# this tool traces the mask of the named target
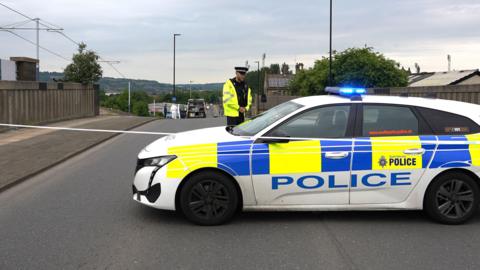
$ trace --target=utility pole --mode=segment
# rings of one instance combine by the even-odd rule
[[[257,93],[257,114],[258,112],[260,101],[260,67],[259,69],[260,65],[260,61],[254,61],[254,63],[257,63],[257,86],[258,84]]]
[[[39,53],[39,35],[40,29],[39,18],[35,18],[34,20],[36,23],[36,57],[38,61],[37,60],[36,69],[36,79],[39,80],[39,70],[40,64],[39,58],[40,60]]]
[[[189,81],[190,85],[190,100],[192,97],[192,82],[194,81],[191,80]]]
[[[131,83],[132,82],[128,81],[128,111],[130,114],[131,110]]]
[[[40,54],[39,56],[40,46],[40,30],[53,31],[63,31],[63,28],[57,27],[52,27],[44,23],[40,22],[41,20],[42,19],[38,18],[25,17],[29,19],[28,20],[24,22],[17,23],[11,24],[7,26],[0,26],[0,30],[6,31],[18,36],[18,34],[16,34],[12,31],[23,30],[35,30],[36,32],[36,42],[34,43],[36,47],[36,58],[38,61],[36,64],[36,79],[39,80]],[[35,22],[35,27],[18,27],[19,25],[23,25],[30,22]]]
[[[153,115],[155,118],[156,114],[156,106],[155,97],[153,100]]]
[[[447,55],[448,67],[448,72],[452,71],[451,70],[451,55],[449,54]]]
[[[175,77],[175,73],[176,55],[176,37],[182,35],[177,33],[175,34],[173,34],[174,45],[173,59],[173,90],[172,95],[173,93],[172,102],[175,103],[176,101],[176,92]]]
[[[332,86],[332,48],[332,0],[330,0],[330,23],[329,48],[329,71],[328,86]]]

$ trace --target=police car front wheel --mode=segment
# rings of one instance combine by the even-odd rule
[[[180,198],[179,200],[180,208],[185,217],[192,222],[201,225],[218,225],[226,222],[231,219],[236,212],[239,200],[237,191],[231,180],[227,176],[215,172],[207,171],[196,174],[190,177],[180,191]]]
[[[466,174],[459,172],[451,172],[439,176],[430,186],[427,190],[424,205],[426,213],[433,219],[439,222],[447,224],[460,224],[465,222],[475,214],[478,208],[480,197],[479,187],[475,180]]]

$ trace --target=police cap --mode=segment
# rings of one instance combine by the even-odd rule
[[[237,66],[236,68],[235,66],[235,71],[241,73],[246,73],[248,71],[248,67],[242,66]]]

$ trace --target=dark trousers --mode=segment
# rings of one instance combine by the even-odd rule
[[[240,124],[244,122],[244,114],[240,112],[238,117],[231,117],[227,116],[227,125],[230,126],[235,126]]]

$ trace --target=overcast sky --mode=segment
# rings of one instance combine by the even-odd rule
[[[65,0],[0,0],[0,2],[18,10],[32,17],[37,17],[65,28],[66,34],[76,40],[86,42],[89,48],[95,50],[105,59],[122,61],[116,67],[128,78],[152,79],[168,83],[172,82],[173,33],[182,33],[177,39],[177,83],[188,83],[190,79],[198,83],[211,82],[220,82],[233,75],[233,66],[244,64],[247,59],[252,66],[266,52],[266,64],[286,62],[293,67],[295,62],[303,62],[307,67],[313,65],[314,60],[328,54],[329,0],[297,0],[293,1],[249,0],[237,1],[215,0]],[[336,51],[351,47],[371,46],[408,68],[413,68],[415,62],[420,64],[422,71],[443,71],[447,69],[447,54],[451,54],[453,69],[477,69],[480,65],[480,0],[334,0],[333,46]],[[0,32],[0,58],[6,59],[12,56],[24,56],[35,57],[35,47],[9,33]],[[76,49],[74,44],[56,33],[41,32],[41,45],[70,59]],[[41,71],[61,71],[69,62],[41,50]],[[0,26],[25,20],[26,19],[0,6]],[[104,76],[120,77],[109,65],[104,65]],[[32,40],[36,40],[34,31],[17,32]]]

